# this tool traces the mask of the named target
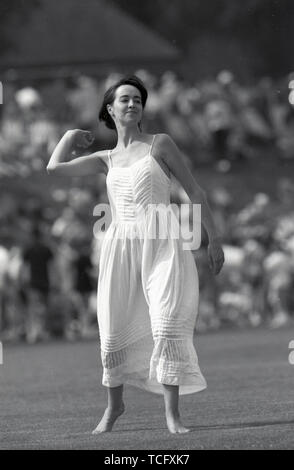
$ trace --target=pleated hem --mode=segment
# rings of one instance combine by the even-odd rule
[[[123,350],[114,352],[112,358],[112,354],[102,352],[103,373],[102,384],[108,387],[116,387],[122,384],[129,384],[148,391],[159,394],[163,394],[163,389],[162,384],[179,386],[179,394],[182,395],[194,393],[204,390],[207,386],[206,381],[200,369],[198,362],[198,358],[193,343],[192,337],[188,337],[178,340],[172,340],[165,338],[157,338],[154,342],[151,334],[148,335],[127,347]]]
[[[149,374],[149,369],[144,372],[146,373],[125,374],[120,377],[111,378],[103,376],[102,384],[110,388],[119,386],[123,384],[125,385],[129,385],[157,394],[163,395],[163,385],[174,385],[179,386],[179,395],[184,395],[197,393],[206,389],[207,387],[207,383],[202,374],[195,374],[194,378],[192,375],[187,376],[158,378],[150,377]]]

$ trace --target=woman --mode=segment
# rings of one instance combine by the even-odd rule
[[[64,135],[54,151],[47,167],[48,172],[59,175],[79,176],[101,172],[107,175],[106,183],[112,214],[112,221],[107,231],[101,250],[97,305],[103,369],[103,383],[108,389],[108,406],[94,433],[110,431],[115,421],[124,412],[123,393],[123,383],[129,383],[164,395],[167,426],[171,433],[184,433],[189,430],[181,423],[178,405],[179,394],[191,393],[206,389],[206,382],[199,369],[196,352],[193,345],[193,334],[198,305],[198,274],[191,251],[183,250],[179,239],[172,237],[172,228],[167,224],[165,238],[151,237],[149,230],[158,219],[155,204],[169,205],[171,173],[178,179],[193,203],[202,205],[202,220],[209,237],[208,256],[214,273],[219,274],[224,261],[220,240],[211,215],[204,192],[196,182],[185,164],[181,153],[171,138],[165,134],[149,135],[142,132],[141,123],[148,92],[142,83],[135,75],[121,79],[106,92],[99,116],[100,120],[117,133],[117,145],[112,151],[100,151],[65,163],[64,158],[77,147],[86,147],[93,141],[89,131],[71,130]]]

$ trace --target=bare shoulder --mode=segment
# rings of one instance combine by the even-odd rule
[[[167,163],[173,156],[176,150],[177,151],[178,151],[178,147],[176,145],[174,141],[170,136],[169,134],[163,133],[159,133],[161,134],[156,134],[154,142],[154,153],[156,154],[157,158],[161,159]]]
[[[165,133],[157,133],[159,134],[155,134],[155,139],[154,141],[156,145],[164,148],[165,146],[169,145],[173,141],[169,134]]]

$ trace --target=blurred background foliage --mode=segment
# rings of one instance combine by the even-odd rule
[[[134,0],[112,0],[112,3],[153,30],[181,49],[184,60],[181,67],[182,72],[191,77],[202,78],[210,74],[215,74],[219,68],[229,68],[241,79],[249,80],[258,76],[267,75],[274,77],[287,73],[292,64],[294,41],[294,2],[290,0],[247,0],[242,2],[231,0],[220,0],[205,2],[201,0],[156,0],[141,2]],[[25,23],[37,8],[42,8],[42,0],[2,0],[0,7],[0,51],[15,47],[14,38],[10,38],[10,26],[14,23]],[[68,7],[64,1],[64,8]]]

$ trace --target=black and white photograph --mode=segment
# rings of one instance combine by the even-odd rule
[[[294,26],[294,0],[0,0],[0,450],[98,450],[98,465],[188,465],[196,462],[195,450],[294,450]]]

